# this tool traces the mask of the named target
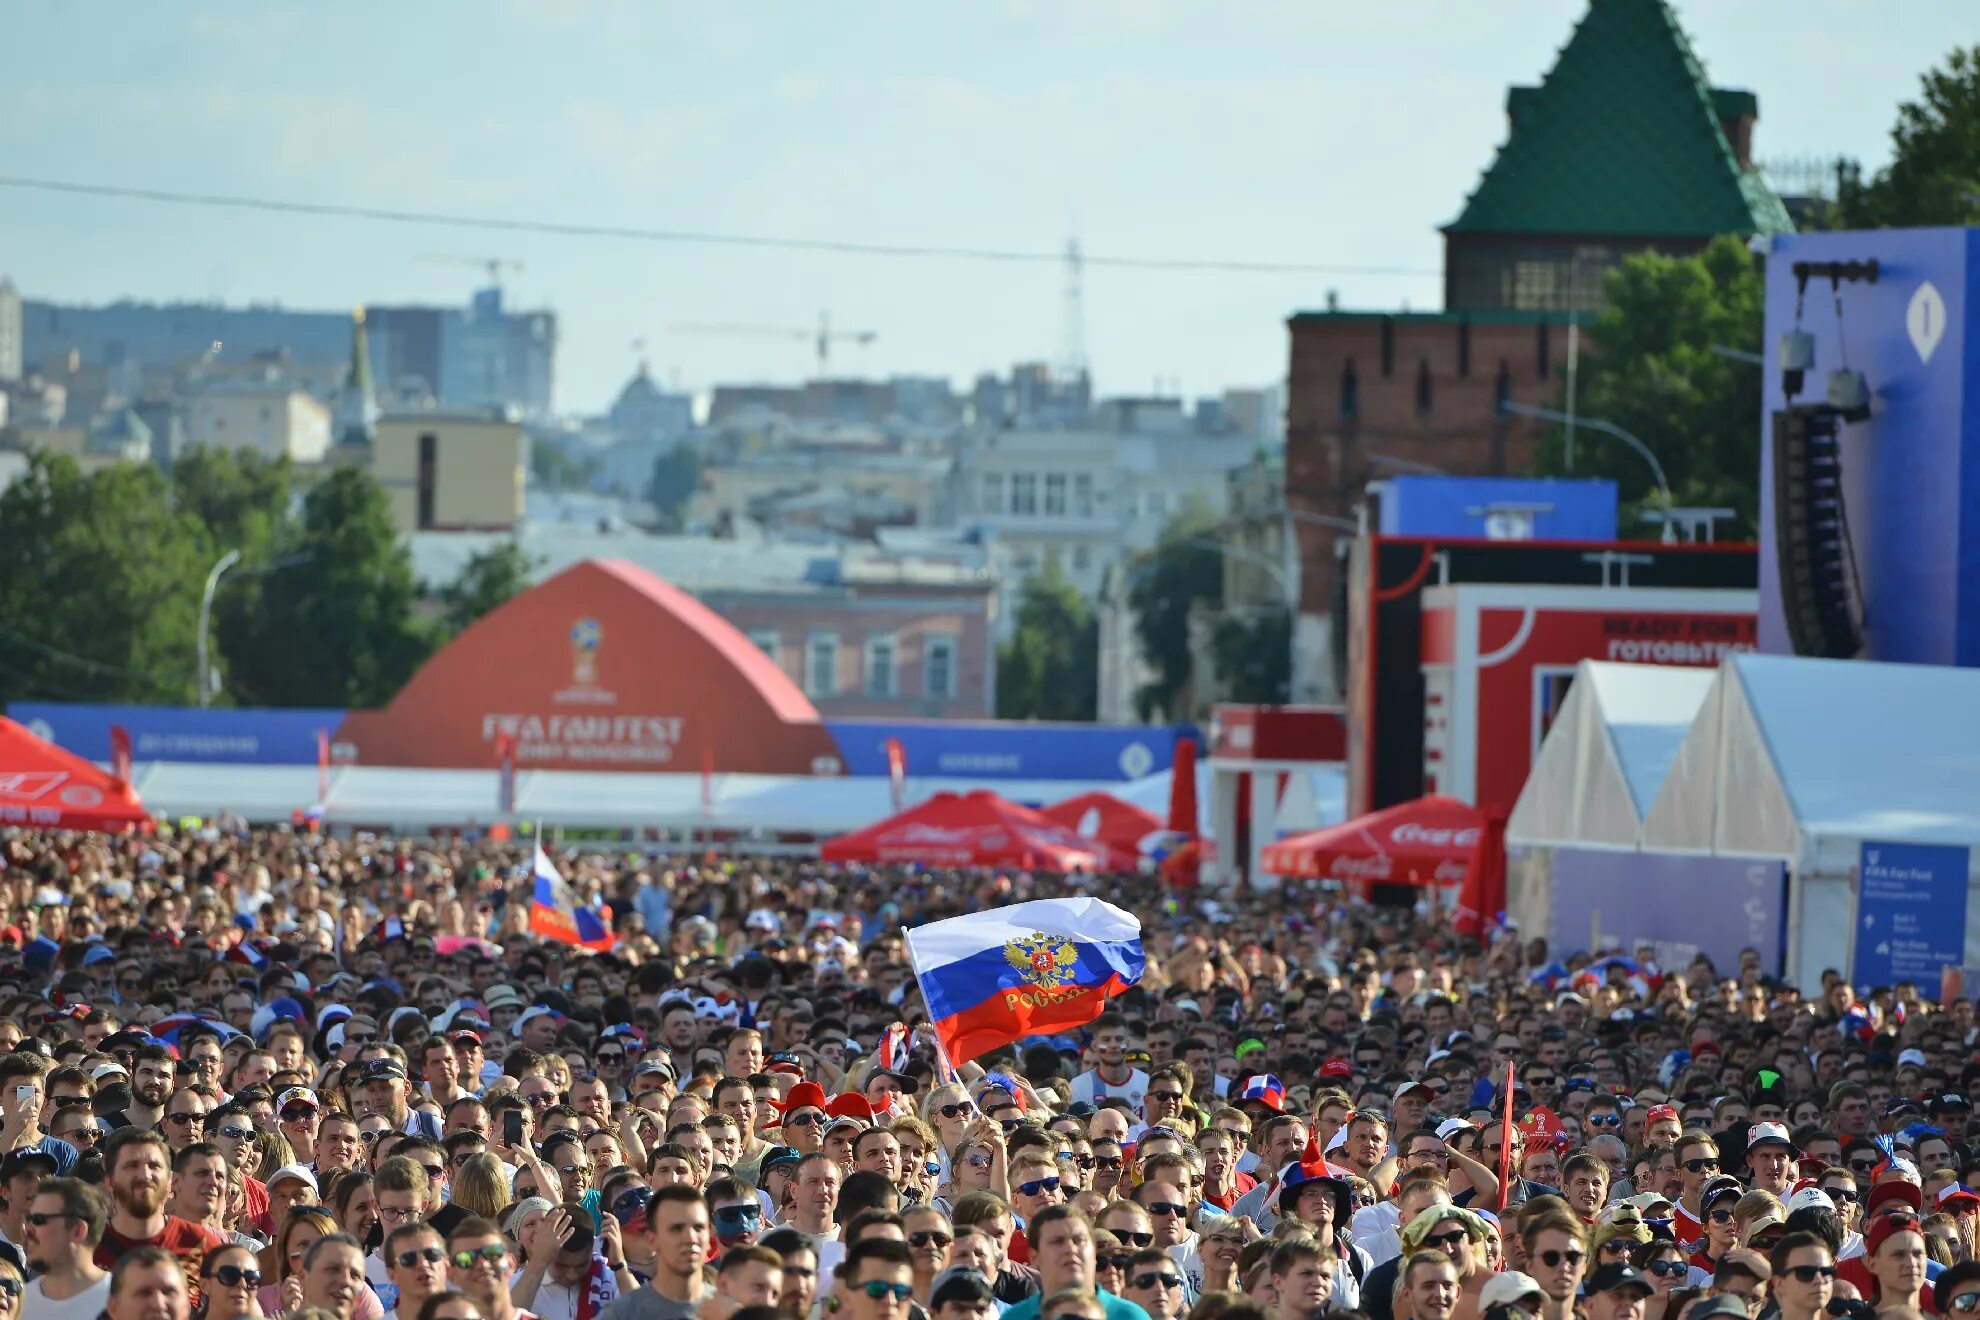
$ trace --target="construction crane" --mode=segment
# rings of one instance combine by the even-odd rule
[[[674,333],[733,335],[808,340],[814,342],[820,378],[828,375],[831,344],[835,341],[848,341],[861,347],[869,345],[877,339],[879,332],[868,330],[852,331],[831,329],[828,313],[820,312],[817,329],[811,329],[730,322],[678,323],[669,327]]]
[[[484,268],[487,272],[489,285],[499,287],[503,269],[519,274],[527,268],[522,261],[495,257],[481,257],[446,254],[424,254],[417,259],[426,264],[469,265]]]

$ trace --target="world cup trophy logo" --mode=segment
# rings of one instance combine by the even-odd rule
[[[597,680],[597,655],[602,639],[602,627],[596,618],[585,617],[575,620],[570,630],[573,682],[580,685],[594,685]]]

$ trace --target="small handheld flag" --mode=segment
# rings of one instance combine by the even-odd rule
[[[908,931],[908,949],[936,1036],[951,1063],[959,1064],[1030,1035],[1059,1033],[1089,1023],[1104,1013],[1108,998],[1139,981],[1145,966],[1139,919],[1095,897],[1031,901],[936,922]]]
[[[616,944],[616,937],[605,925],[599,914],[591,909],[578,906],[568,886],[539,843],[535,849],[533,863],[534,891],[529,920],[530,930],[541,937],[598,952],[610,950]]]

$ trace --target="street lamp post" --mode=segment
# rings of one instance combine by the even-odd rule
[[[240,562],[241,554],[239,550],[230,550],[213,566],[206,579],[198,617],[196,645],[196,678],[198,685],[198,707],[208,708],[214,687],[214,677],[209,670],[209,625],[212,605],[223,576]],[[310,561],[314,557],[308,551],[283,556],[243,570],[246,575],[255,576]]]
[[[240,550],[234,549],[227,552],[216,562],[206,578],[198,617],[196,650],[197,704],[201,709],[209,706],[212,687],[212,677],[209,670],[209,624],[212,605],[221,577],[241,559]]]
[[[1576,425],[1610,435],[1623,441],[1634,449],[1649,465],[1667,508],[1674,506],[1675,501],[1665,473],[1655,454],[1643,441],[1617,425],[1596,419],[1582,417],[1570,419],[1568,415],[1554,410],[1505,400],[1498,406],[1501,412],[1564,423],[1572,420]]]

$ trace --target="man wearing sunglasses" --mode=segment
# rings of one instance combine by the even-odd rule
[[[1835,1262],[1826,1242],[1812,1232],[1795,1232],[1784,1235],[1774,1246],[1771,1253],[1771,1297],[1779,1310],[1780,1320],[1814,1320],[1827,1315],[1827,1307],[1834,1293],[1836,1273]]]
[[[396,1291],[396,1308],[386,1313],[384,1320],[413,1320],[429,1297],[447,1290],[447,1256],[445,1241],[432,1225],[422,1222],[400,1224],[389,1232],[381,1250],[391,1285]]]
[[[520,1313],[513,1302],[510,1287],[510,1255],[499,1230],[494,1224],[477,1216],[471,1216],[456,1226],[446,1241],[448,1285],[474,1302],[485,1320],[516,1320]]]
[[[1199,1238],[1191,1226],[1191,1200],[1182,1181],[1189,1169],[1180,1156],[1170,1156],[1148,1170],[1145,1180],[1134,1189],[1133,1201],[1149,1213],[1154,1246],[1166,1252],[1185,1275],[1187,1301],[1193,1305],[1199,1292],[1203,1275]]]
[[[1522,1227],[1521,1240],[1528,1272],[1540,1286],[1546,1298],[1538,1320],[1571,1320],[1575,1313],[1576,1298],[1588,1261],[1588,1251],[1584,1229],[1565,1207],[1537,1211]]]
[[[39,1276],[25,1294],[22,1314],[35,1320],[94,1320],[107,1304],[110,1290],[108,1273],[96,1266],[92,1258],[107,1222],[108,1204],[96,1189],[75,1179],[44,1180],[32,1198],[26,1211],[24,1244],[30,1268]]]
[[[1720,1175],[1719,1151],[1715,1140],[1703,1130],[1692,1130],[1683,1134],[1675,1145],[1680,1188],[1672,1233],[1681,1244],[1694,1241],[1704,1234],[1704,1215],[1700,1198],[1707,1184]]]

